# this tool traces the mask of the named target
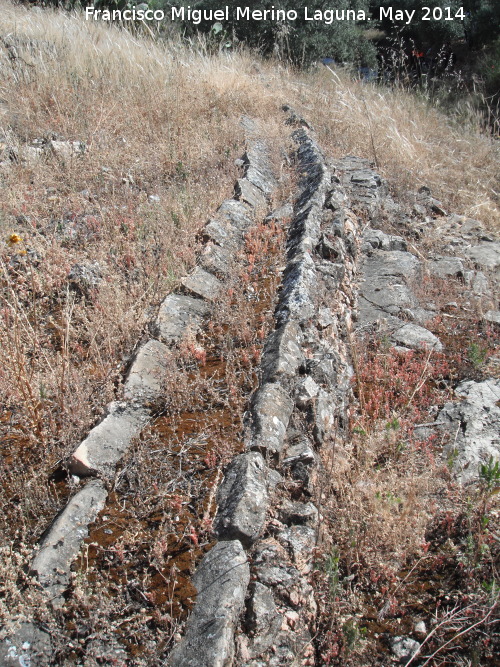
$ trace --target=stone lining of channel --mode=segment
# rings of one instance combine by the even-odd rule
[[[236,182],[234,197],[223,202],[216,214],[206,225],[203,234],[207,241],[194,271],[182,281],[180,290],[167,296],[160,306],[158,317],[151,327],[154,336],[138,349],[124,385],[124,400],[113,402],[107,406],[106,414],[74,452],[67,464],[71,473],[82,478],[89,478],[84,487],[71,497],[66,505],[47,530],[32,562],[32,568],[41,584],[50,593],[52,605],[56,608],[64,605],[63,594],[68,587],[71,566],[80,551],[82,541],[88,534],[88,527],[105,506],[107,495],[105,480],[113,475],[117,464],[152,416],[151,407],[162,394],[164,361],[171,347],[180,341],[188,329],[197,330],[210,310],[210,306],[224,287],[224,281],[231,259],[242,244],[248,229],[256,223],[257,214],[268,210],[269,196],[277,185],[269,165],[267,145],[258,136],[258,126],[248,117],[242,120],[246,141],[246,151],[243,161],[244,176]],[[36,655],[32,655],[32,664],[37,664]]]
[[[313,589],[308,580],[320,532],[321,508],[313,503],[322,449],[326,450],[346,427],[352,370],[349,360],[350,317],[355,305],[356,254],[360,243],[360,227],[339,180],[329,171],[323,154],[303,125],[293,133],[302,178],[287,241],[287,259],[275,315],[275,328],[266,341],[260,369],[260,382],[246,414],[245,450],[230,463],[217,495],[218,509],[213,529],[219,542],[203,557],[192,580],[198,592],[196,603],[186,625],[185,634],[165,663],[171,667],[246,665],[256,667],[267,665],[316,664],[313,645],[316,611]]]

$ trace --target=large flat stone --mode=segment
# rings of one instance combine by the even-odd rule
[[[214,275],[199,267],[197,267],[190,275],[182,279],[181,282],[184,288],[195,295],[212,302],[216,300],[221,293],[224,285]]]
[[[303,525],[296,525],[286,528],[279,536],[279,540],[287,545],[291,553],[294,564],[302,575],[310,572],[312,568],[313,556],[314,549],[316,545],[317,537],[316,531],[311,527]]]
[[[444,451],[446,457],[451,464],[458,478],[463,482],[479,478],[479,468],[481,464],[487,464],[491,456],[494,461],[500,459],[500,408],[498,404],[500,397],[500,379],[490,379],[482,382],[467,381],[463,382],[456,388],[455,393],[460,400],[455,403],[446,403],[436,418],[439,429],[450,433],[450,440]]]
[[[88,534],[88,525],[95,520],[99,512],[103,509],[107,496],[107,492],[101,480],[92,480],[82,489],[72,497],[61,514],[56,519],[41,543],[40,548],[32,563],[32,568],[37,574],[39,580],[43,587],[48,589],[53,597],[52,603],[56,606],[62,604],[63,600],[61,596],[68,587],[71,564],[78,555],[83,540]]]
[[[428,330],[418,325],[410,323],[405,325],[393,332],[391,337],[395,342],[408,348],[417,350],[423,348],[432,349],[438,351],[442,351],[443,347],[438,338]]]
[[[317,290],[317,279],[314,263],[307,253],[302,258],[297,261],[289,263],[284,273],[279,302],[276,312],[277,321],[281,324],[291,319],[295,319],[299,322],[304,322],[310,319],[314,316],[316,310],[314,300],[314,296]]]
[[[166,663],[171,667],[227,667],[233,664],[234,652],[234,631],[244,604],[245,596],[250,577],[249,567],[246,555],[239,540],[217,543],[203,558],[193,578],[193,583],[198,592],[195,607],[187,622],[185,636],[172,652]]]
[[[380,230],[370,229],[363,234],[363,249],[367,250],[372,249],[378,249],[386,251],[407,251],[407,246],[406,241],[400,236],[386,234]]]
[[[275,456],[281,452],[289,420],[293,410],[293,402],[288,393],[277,383],[266,383],[257,390],[252,399],[249,416],[250,422],[248,426],[246,437],[246,450],[254,450]]]
[[[500,268],[500,242],[489,242],[487,243],[483,243],[479,245],[471,247],[465,250],[466,256],[482,269],[497,270]]]
[[[316,443],[321,446],[328,434],[332,432],[335,422],[336,408],[333,395],[320,388],[317,397],[314,402],[313,409],[313,433]]]
[[[218,491],[218,510],[214,525],[215,532],[219,539],[238,539],[248,548],[261,534],[264,524],[267,507],[268,495],[267,484],[268,468],[261,454],[257,452],[249,452],[237,456],[229,466],[225,474],[224,480]]]
[[[277,329],[269,335],[265,345],[261,364],[262,376],[264,382],[270,382],[282,377],[294,378],[297,372],[304,359],[303,353],[300,346],[302,336],[300,328],[296,322],[292,320],[277,328]]]
[[[186,334],[190,330],[196,332],[200,326],[203,319],[209,312],[210,307],[204,300],[187,295],[173,294],[169,294],[161,304],[155,327],[160,338],[167,343],[175,343],[180,341]]]
[[[247,180],[263,192],[268,195],[270,195],[274,189],[276,185],[275,179],[268,173],[263,173],[257,168],[250,164],[246,172],[245,176]]]
[[[23,622],[20,627],[0,643],[0,666],[5,667],[11,666],[14,667],[45,667],[52,664],[52,644],[50,635],[31,622]]]
[[[151,401],[160,397],[164,388],[167,362],[170,354],[168,347],[156,340],[152,339],[140,347],[128,374],[124,387],[124,395],[126,399],[137,401]]]
[[[252,586],[252,592],[249,604],[247,620],[248,627],[252,633],[252,637],[247,646],[250,657],[255,657],[260,655],[272,645],[281,628],[283,620],[283,616],[279,614],[272,593],[270,589],[259,582],[255,582]]]
[[[230,273],[234,258],[234,254],[230,249],[222,247],[212,242],[208,242],[205,246],[199,258],[200,266],[207,271],[226,278]]]
[[[220,246],[233,252],[242,244],[243,238],[243,234],[241,230],[226,220],[221,220],[213,219],[205,226],[204,231],[205,236]]]
[[[252,214],[251,207],[241,200],[229,199],[224,201],[216,212],[215,219],[222,220],[231,225],[242,233],[246,231],[252,224]]]
[[[145,408],[126,402],[113,402],[108,407],[108,413],[102,421],[93,428],[87,437],[74,452],[68,464],[71,473],[82,476],[92,475],[97,473],[105,475],[113,474],[115,466],[129,447],[134,439],[139,436],[142,429],[149,419],[149,413]]]
[[[267,203],[266,199],[262,191],[247,179],[243,178],[238,180],[236,186],[236,195],[242,200],[246,202],[254,208],[259,209],[265,207]]]
[[[435,275],[441,278],[456,277],[462,277],[464,273],[464,266],[462,260],[456,257],[442,257],[438,259],[429,261],[428,266],[429,272],[433,275]]]
[[[419,273],[420,263],[418,259],[410,253],[396,250],[391,251],[379,250],[374,250],[368,259],[364,261],[363,271],[366,279],[383,276],[391,276],[403,278],[409,280],[417,278]]]

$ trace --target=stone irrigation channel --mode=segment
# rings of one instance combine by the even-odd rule
[[[49,592],[54,610],[62,608],[84,540],[92,560],[91,544],[112,545],[113,532],[106,543],[99,517],[119,518],[116,500],[121,478],[134,474],[125,467],[116,480],[116,468],[146,428],[156,430],[178,462],[180,473],[168,491],[178,506],[179,529],[187,540],[181,554],[164,553],[176,575],[177,588],[164,575],[156,594],[170,586],[179,619],[186,620],[183,634],[174,636],[172,650],[157,663],[177,667],[319,665],[315,644],[317,606],[310,576],[321,531],[321,508],[317,484],[324,452],[338,438],[348,438],[353,373],[351,346],[353,337],[381,330],[391,345],[403,352],[421,347],[439,350],[446,344],[424,326],[437,313],[438,305],[422,300],[415,287],[423,271],[444,279],[460,276],[466,286],[465,299],[482,301],[485,319],[497,326],[500,315],[493,295],[498,286],[499,244],[476,221],[448,215],[425,188],[417,194],[411,215],[390,197],[386,185],[366,160],[352,157],[328,162],[304,120],[286,108],[293,133],[298,181],[295,199],[270,212],[270,200],[278,185],[268,158],[268,149],[251,119],[244,120],[247,143],[243,177],[237,182],[234,198],[225,201],[203,230],[206,244],[193,273],[182,280],[180,288],[166,297],[151,328],[154,335],[140,346],[125,382],[123,400],[109,404],[106,415],[75,450],[68,464],[71,473],[83,481],[46,533],[31,564],[41,585]],[[274,236],[286,227],[285,254],[275,245],[272,262],[245,296],[252,305],[251,327],[262,327],[263,352],[256,351],[243,406],[239,415],[215,402],[172,419],[161,417],[150,424],[163,392],[173,350],[186,349],[202,364],[201,378],[219,382],[219,391],[230,392],[226,367],[212,354],[208,326],[222,294],[233,290],[230,275],[247,275],[249,237],[252,256],[258,254],[252,230],[272,226]],[[446,405],[427,430],[461,427],[454,441],[456,476],[467,480],[479,461],[500,455],[498,435],[500,382],[494,377],[482,382],[467,381],[457,389],[458,402]],[[0,664],[51,665],[51,636],[28,622],[0,648]],[[181,455],[188,459],[187,466],[215,455],[215,441],[230,441],[230,455],[207,473],[200,499],[186,508],[181,500],[186,480]],[[387,219],[415,237],[433,233],[439,221],[440,253],[425,257],[403,235],[386,233],[378,228]],[[112,658],[134,665],[132,646],[113,645]],[[209,538],[200,540],[198,514],[210,519]],[[186,368],[187,384],[191,380],[189,364]],[[223,332],[230,324],[218,322]]]

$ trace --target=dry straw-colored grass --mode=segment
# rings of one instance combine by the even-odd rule
[[[429,186],[435,197],[442,200],[450,211],[479,219],[492,228],[499,228],[500,196],[500,173],[499,168],[500,146],[498,141],[473,129],[459,126],[448,117],[411,93],[403,90],[384,88],[352,80],[324,67],[314,74],[302,78],[302,86],[297,88],[297,94],[303,103],[306,115],[312,118],[323,148],[339,157],[348,154],[362,155],[376,162],[379,170],[388,180],[393,191],[400,196],[406,197],[423,185]]]

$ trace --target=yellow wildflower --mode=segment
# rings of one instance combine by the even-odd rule
[[[22,242],[23,240],[21,236],[15,233],[13,233],[8,237],[7,241],[9,246],[13,246],[17,244]]]

